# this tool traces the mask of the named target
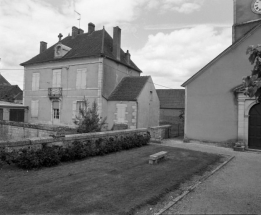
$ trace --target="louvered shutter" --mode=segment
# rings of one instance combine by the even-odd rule
[[[87,74],[87,70],[85,69],[83,69],[81,75],[81,89],[86,89],[86,84]]]
[[[72,110],[72,118],[75,119],[76,118],[77,106],[77,101],[73,101]]]
[[[76,89],[81,89],[81,70],[79,69],[77,70],[76,81]]]

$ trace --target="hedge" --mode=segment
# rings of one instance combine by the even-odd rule
[[[138,134],[130,134],[126,136],[118,136],[106,138],[107,137],[100,138],[95,140],[75,141],[70,145],[68,147],[54,146],[49,147],[45,146],[41,149],[36,150],[31,148],[27,148],[16,151],[9,152],[3,151],[5,150],[0,151],[0,160],[8,164],[14,164],[19,167],[25,169],[29,169],[45,167],[49,167],[57,165],[61,162],[63,162],[79,160],[94,156],[100,156],[119,151],[143,146],[148,144],[150,139],[150,135],[148,132],[144,135]]]

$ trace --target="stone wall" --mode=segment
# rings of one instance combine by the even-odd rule
[[[160,126],[152,127],[148,128],[149,133],[150,131],[151,138],[151,142],[161,143],[162,139],[165,139],[170,138],[170,131],[171,125],[162,125],[164,126]]]
[[[150,131],[151,139],[152,141],[155,140],[159,142],[163,139],[168,138],[168,130],[170,126],[160,126],[158,127],[137,129],[133,129],[114,131],[98,132],[94,133],[76,134],[71,134],[56,138],[54,137],[36,137],[24,139],[5,141],[0,141],[0,145],[1,149],[3,147],[12,150],[26,147],[41,148],[43,144],[49,146],[54,145],[66,146],[77,140],[89,140],[98,139],[102,137],[108,137],[123,136],[131,134],[145,134]]]
[[[76,133],[76,130],[72,128],[68,127],[64,127],[48,125],[35,124],[7,121],[0,120],[0,141],[12,140],[16,140],[25,138],[40,137],[49,137],[50,135],[54,135],[58,133],[62,133],[63,132],[67,134],[70,133]]]

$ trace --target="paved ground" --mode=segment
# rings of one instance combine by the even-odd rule
[[[236,152],[231,149],[203,144],[197,143],[184,143],[178,140],[167,140],[162,144],[164,145],[215,153],[230,155],[234,155],[236,157],[224,167],[213,175],[200,185],[192,192],[190,193],[180,201],[164,213],[164,215],[171,214],[247,214],[261,214],[261,153],[251,152]]]

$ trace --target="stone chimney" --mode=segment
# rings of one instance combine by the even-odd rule
[[[130,64],[130,58],[131,56],[128,49],[127,52],[125,54],[126,61],[129,66]]]
[[[72,38],[74,38],[78,35],[79,29],[77,27],[73,26],[72,29]]]
[[[78,34],[80,35],[84,33],[84,30],[82,29],[78,29]]]
[[[43,41],[41,41],[40,44],[40,53],[44,52],[47,48],[47,43]]]
[[[113,55],[117,58],[115,59],[120,60],[121,43],[121,29],[117,26],[113,28]]]
[[[94,24],[90,22],[88,25],[88,33],[90,34],[95,31],[95,25]]]

